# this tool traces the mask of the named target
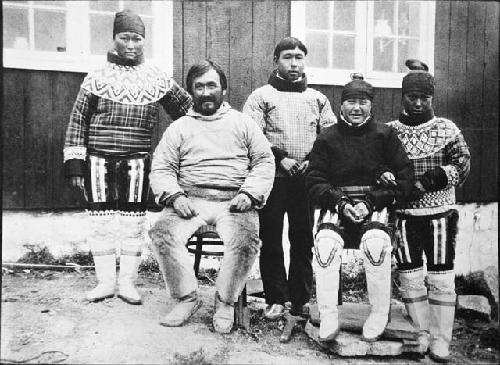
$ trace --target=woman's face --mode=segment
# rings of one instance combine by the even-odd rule
[[[133,32],[122,32],[116,34],[114,38],[114,47],[117,53],[120,57],[125,58],[130,60],[134,60],[143,55],[143,51],[145,38],[141,35],[137,33]]]

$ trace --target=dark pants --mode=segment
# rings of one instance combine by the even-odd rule
[[[309,301],[311,293],[312,281],[312,253],[313,239],[312,235],[313,217],[313,211],[308,201],[303,177],[295,177],[293,178],[276,178],[273,188],[266,205],[260,212],[260,236],[262,243],[260,258],[260,268],[266,300],[267,304],[283,304],[289,300],[293,306],[301,306]],[[288,234],[290,243],[290,262],[288,279],[287,281],[284,263],[284,255],[282,243],[284,213],[288,215],[289,230]]]

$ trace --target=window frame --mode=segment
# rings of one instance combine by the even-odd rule
[[[3,2],[2,7],[7,6],[11,8],[28,9],[28,29],[30,49],[23,50],[3,47],[3,68],[9,68],[54,71],[87,73],[95,69],[101,68],[105,60],[105,55],[90,55],[90,14],[101,12],[89,9],[89,1],[65,1],[65,8],[48,5],[38,4],[34,0],[24,4],[9,0]],[[147,61],[154,64],[171,75],[173,71],[173,0],[167,1],[152,1],[152,28],[153,32],[151,42],[154,55],[145,55]],[[66,52],[48,51],[40,51],[33,49],[34,21],[32,14],[35,9],[45,9],[53,11],[62,9],[66,14]],[[110,46],[112,43],[112,29],[109,30]],[[87,30],[82,33],[82,29]]]
[[[350,70],[340,69],[311,67],[306,65],[306,73],[308,77],[308,82],[312,84],[333,85],[343,85],[350,81],[350,73],[361,72],[367,81],[375,87],[392,88],[400,88],[403,76],[407,73],[377,71],[373,71],[373,32],[369,30],[373,28],[373,21],[374,1],[355,1],[355,49],[354,58],[355,68]],[[420,1],[420,27],[423,31],[420,36],[420,54],[419,58],[427,64],[430,72],[434,73],[434,48],[435,26],[435,1]],[[306,1],[291,1],[291,35],[304,41],[306,32],[305,21],[305,7]],[[330,42],[333,32],[331,25],[328,30]]]

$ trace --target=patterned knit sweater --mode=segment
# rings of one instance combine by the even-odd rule
[[[82,176],[84,171],[84,162],[88,154],[103,156],[126,156],[149,152],[151,148],[152,131],[158,120],[160,104],[174,120],[185,114],[191,106],[191,96],[157,67],[145,64],[140,60],[133,64],[110,52],[106,66],[102,69],[89,73],[84,79],[71,113],[64,148],[65,176]]]
[[[451,120],[432,116],[430,120],[420,124],[414,123],[407,114],[402,114],[400,118],[387,124],[395,129],[404,146],[407,153],[414,166],[416,181],[421,180],[426,172],[431,171],[441,172],[443,182],[434,186],[421,195],[409,200],[405,208],[400,212],[418,216],[435,214],[444,212],[452,208],[455,203],[455,187],[462,185],[470,172],[470,155],[468,147],[459,128]]]
[[[319,92],[307,86],[307,80],[304,75],[301,81],[297,83],[291,83],[278,77],[275,70],[271,76],[268,84],[255,90],[248,98],[242,112],[251,116],[261,127],[266,137],[270,142],[277,161],[276,172],[276,177],[290,177],[279,167],[279,162],[284,157],[292,158],[302,163],[307,157],[319,132],[323,129],[335,123],[336,119],[326,96]]]

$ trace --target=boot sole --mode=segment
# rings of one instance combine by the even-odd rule
[[[185,324],[196,312],[202,305],[204,303],[200,300],[198,300],[196,304],[192,309],[188,315],[183,321],[175,322],[166,322],[160,321],[160,325],[166,327],[179,327]]]
[[[96,302],[100,302],[108,298],[112,298],[116,295],[112,294],[109,294],[109,295],[101,297],[95,298],[85,298],[86,301],[94,303]]]
[[[442,357],[432,353],[433,352],[429,352],[429,357],[434,361],[438,363],[447,363],[451,362],[451,358],[449,356],[447,357]]]
[[[134,299],[118,294],[118,297],[124,301],[125,302],[132,305],[142,305],[142,300],[139,299],[139,300]]]

